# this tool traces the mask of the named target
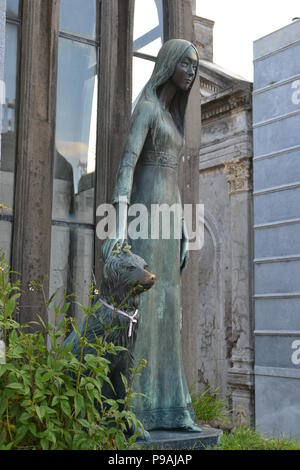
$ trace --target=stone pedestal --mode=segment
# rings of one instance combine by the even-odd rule
[[[208,427],[202,427],[202,432],[200,433],[181,432],[179,431],[157,430],[150,432],[150,441],[142,445],[143,449],[154,450],[205,450],[213,446],[217,445],[222,434],[221,430]]]

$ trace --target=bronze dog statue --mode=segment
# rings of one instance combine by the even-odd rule
[[[127,349],[115,356],[110,356],[110,379],[113,385],[115,392],[105,383],[101,392],[108,398],[124,398],[125,390],[121,375],[129,377],[129,370],[134,364],[133,352],[138,330],[138,316],[139,296],[153,286],[156,280],[155,275],[150,272],[144,259],[128,250],[119,249],[117,252],[113,252],[104,263],[103,276],[100,291],[94,302],[100,302],[100,306],[95,315],[88,319],[86,337],[90,344],[95,344],[97,338],[105,336],[107,341]],[[71,350],[78,359],[80,355],[80,341],[74,330],[66,340],[64,345],[72,344]],[[93,348],[85,348],[84,354],[94,354]],[[85,322],[84,320],[79,327],[81,334],[83,334]]]

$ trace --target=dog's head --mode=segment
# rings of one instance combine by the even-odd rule
[[[107,296],[114,297],[114,300],[121,303],[124,299],[128,300],[128,303],[138,307],[139,295],[149,289],[154,285],[156,278],[154,274],[150,272],[147,264],[144,259],[128,250],[123,251],[122,248],[120,251],[112,253],[105,262],[103,270],[103,281],[102,288]]]

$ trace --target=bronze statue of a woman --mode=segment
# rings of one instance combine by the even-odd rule
[[[198,62],[198,54],[196,49],[189,41],[174,39],[166,42],[160,50],[152,76],[143,91],[132,116],[130,129],[120,164],[114,189],[112,202],[118,210],[117,237],[118,241],[127,239],[128,205],[137,203],[145,205],[150,212],[152,204],[181,204],[178,182],[178,168],[184,147],[184,122],[188,98],[197,74]],[[181,240],[175,237],[172,229],[170,239],[151,239],[151,228],[149,223],[149,239],[128,240],[133,252],[144,258],[157,279],[156,286],[144,295],[140,303],[141,319],[135,351],[135,359],[147,358],[147,366],[136,385],[136,390],[145,394],[147,398],[137,398],[135,412],[147,430],[160,429],[181,429],[194,432],[201,430],[194,422],[190,396],[183,370],[180,327],[181,321],[181,299],[180,276],[188,261],[188,250],[186,232],[182,229],[183,236]],[[117,240],[106,239],[102,251],[104,258],[110,253]]]

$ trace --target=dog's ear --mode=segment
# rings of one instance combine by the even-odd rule
[[[114,250],[116,250],[116,247],[118,242],[117,240],[114,244],[114,240],[106,239],[102,245],[101,250],[102,257],[104,264],[106,263],[108,259],[111,255]]]

